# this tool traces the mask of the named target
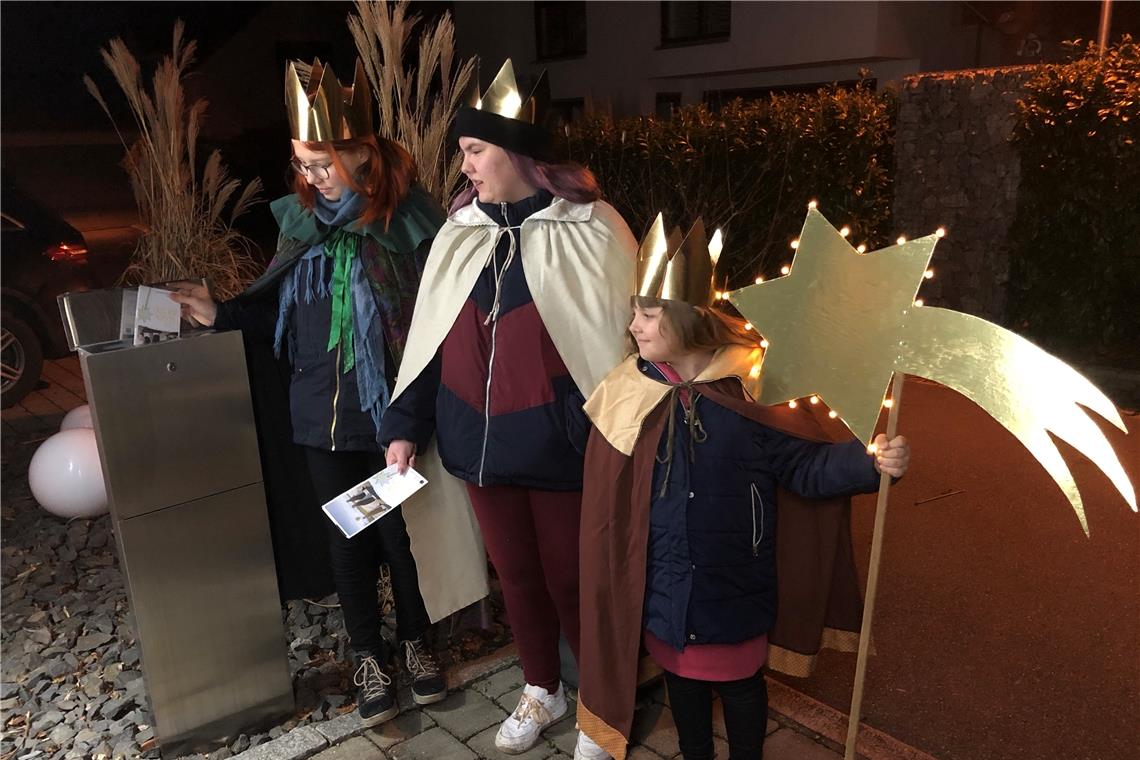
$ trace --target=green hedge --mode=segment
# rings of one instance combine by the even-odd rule
[[[1140,303],[1140,54],[1140,46],[1126,37],[1098,60],[1096,46],[1071,43],[1078,56],[1069,63],[1045,66],[1027,83],[1025,96],[1018,102],[1019,118],[1014,139],[1020,153],[1022,171],[1016,216],[1009,234],[1011,249],[1010,311],[1016,326],[1054,348],[1109,353],[1116,359],[1139,365]]]
[[[886,243],[890,231],[893,107],[892,97],[861,84],[852,90],[832,86],[810,94],[773,95],[768,101],[734,101],[714,113],[706,105],[683,106],[669,119],[638,117],[616,120],[595,118],[570,127],[560,148],[570,159],[589,166],[599,178],[605,195],[639,236],[659,211],[665,212],[667,225],[686,225],[701,215],[709,229],[723,227],[726,241],[719,272],[735,287],[750,283],[757,275],[774,276],[792,257],[789,241],[799,234],[809,200],[818,199],[822,211],[836,226],[851,225],[853,243],[866,242],[871,249]]]

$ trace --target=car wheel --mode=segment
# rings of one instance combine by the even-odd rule
[[[1,404],[4,409],[14,405],[35,388],[39,380],[43,362],[43,349],[40,339],[30,325],[5,310],[0,317],[0,390]]]

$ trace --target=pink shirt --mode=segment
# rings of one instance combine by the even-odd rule
[[[688,645],[680,652],[647,630],[643,633],[647,650],[656,663],[666,671],[688,678],[709,681],[730,681],[751,677],[765,664],[768,650],[768,641],[765,635],[734,644],[700,644]],[[654,362],[654,366],[672,383],[682,383],[681,377],[669,364]],[[682,391],[682,401],[687,408],[689,404],[688,392]]]
[[[656,663],[666,671],[691,679],[709,681],[729,681],[747,678],[755,674],[766,662],[768,643],[766,634],[734,644],[689,644],[680,652],[648,631],[644,630],[644,639],[647,651]]]

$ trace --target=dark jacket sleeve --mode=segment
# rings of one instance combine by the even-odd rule
[[[579,389],[575,385],[567,395],[565,401],[566,429],[568,438],[575,449],[581,454],[585,454],[587,443],[591,433],[592,424],[584,409],[585,398]]]
[[[378,439],[380,444],[386,448],[393,440],[406,440],[414,442],[420,452],[426,448],[435,432],[436,403],[439,390],[441,373],[441,358],[438,353],[399,397],[388,406],[382,418]]]
[[[239,297],[219,303],[213,327],[218,330],[241,329],[248,339],[262,343],[273,344],[278,310],[277,292],[274,287],[267,292],[254,297]]]
[[[862,442],[857,440],[833,444],[808,441],[765,427],[761,442],[770,458],[777,480],[787,489],[805,498],[818,499],[872,492],[878,489],[880,477]]]
[[[415,252],[415,258],[417,273],[417,280],[421,279],[425,268],[427,259],[430,253],[431,248],[434,242],[434,235],[433,237],[424,239],[417,248]]]

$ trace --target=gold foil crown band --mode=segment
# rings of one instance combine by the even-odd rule
[[[722,234],[718,228],[711,240],[707,240],[703,221],[699,218],[694,222],[687,235],[683,235],[679,226],[666,235],[663,215],[659,213],[641,243],[637,258],[637,296],[685,302],[693,306],[706,307],[711,304],[715,290],[714,273],[722,248]]]
[[[465,137],[483,140],[511,151],[544,162],[553,162],[555,158],[551,136],[540,124],[549,102],[549,84],[544,71],[529,96],[524,100],[519,90],[511,62],[508,58],[488,88],[481,96],[478,91],[478,76],[474,77],[462,101],[466,104],[457,110],[451,133],[453,140]]]
[[[352,87],[343,87],[330,66],[315,58],[307,77],[303,79],[294,62],[287,63],[285,78],[285,96],[292,138],[308,142],[330,142],[365,137],[373,134],[372,105],[370,91],[362,62],[357,57]]]
[[[549,97],[549,82],[543,70],[529,96],[524,100],[517,83],[512,62],[508,57],[486,90],[481,95],[478,90],[478,75],[474,76],[464,96],[464,102],[470,108],[530,124],[536,124],[548,105]]]

